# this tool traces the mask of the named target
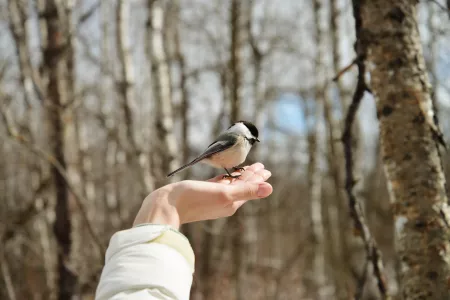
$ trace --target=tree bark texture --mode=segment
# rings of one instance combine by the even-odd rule
[[[322,198],[322,173],[320,168],[321,154],[323,151],[323,147],[321,139],[321,126],[325,103],[325,86],[324,77],[326,67],[324,63],[324,48],[320,16],[321,10],[321,0],[313,0],[313,4],[315,29],[314,35],[316,47],[315,62],[315,80],[316,84],[315,91],[315,106],[314,115],[315,125],[313,131],[309,137],[308,145],[309,149],[308,182],[309,189],[308,193],[310,202],[312,248],[312,292],[314,299],[324,299],[323,291],[326,284],[325,270],[324,231],[322,215],[323,215]]]
[[[48,123],[48,136],[51,153],[56,161],[58,161],[62,168],[66,170],[66,161],[64,148],[64,136],[63,105],[66,101],[64,81],[64,75],[66,70],[66,66],[64,58],[64,44],[66,41],[63,30],[64,24],[61,19],[56,1],[46,1],[40,3],[43,28],[41,32],[45,35],[42,40],[44,41],[43,54],[43,67],[44,73],[47,77],[46,100]],[[58,292],[58,299],[70,299],[74,293],[77,283],[77,277],[68,267],[72,245],[72,220],[69,205],[69,196],[68,187],[65,179],[59,170],[53,165],[51,171],[53,180],[56,204],[55,207],[55,218],[53,230],[55,235],[58,247],[57,254]]]
[[[130,159],[134,167],[137,170],[138,178],[141,188],[140,195],[142,199],[146,197],[149,191],[153,189],[151,180],[146,180],[145,168],[139,163],[139,158],[142,153],[134,134],[136,132],[133,118],[132,101],[134,101],[134,88],[135,82],[130,41],[129,42],[130,32],[129,28],[130,6],[130,2],[125,0],[119,0],[116,11],[117,29],[117,46],[119,54],[119,58],[121,65],[121,71],[122,81],[119,87],[119,92],[121,96],[121,106],[124,117],[127,140],[131,147],[127,151],[127,160]]]
[[[371,87],[375,95],[380,128],[381,149],[391,200],[394,207],[396,250],[400,263],[400,279],[401,293],[404,299],[449,299],[450,295],[449,283],[450,275],[449,253],[450,249],[450,233],[447,221],[447,202],[446,187],[437,140],[439,136],[438,128],[434,120],[434,113],[430,93],[430,88],[421,47],[416,14],[417,1],[409,0],[390,1],[386,0],[361,1],[362,31],[360,45],[367,48],[367,63],[371,76]]]
[[[230,3],[230,28],[231,40],[229,54],[230,52],[230,74],[231,78],[230,83],[230,102],[231,106],[230,119],[230,124],[238,121],[241,117],[240,111],[241,109],[242,67],[242,49],[241,36],[243,32],[241,24],[243,3],[238,0],[232,0]],[[233,231],[232,244],[233,270],[232,277],[235,287],[235,299],[238,300],[244,299],[245,277],[248,261],[246,257],[248,244],[246,243],[247,225],[242,215],[248,211],[244,205],[235,215],[230,218],[231,227]]]
[[[18,60],[20,72],[20,79],[24,92],[24,96],[25,102],[28,107],[31,105],[31,99],[33,96],[33,83],[32,76],[33,68],[30,59],[29,46],[28,42],[29,36],[27,29],[26,22],[28,15],[27,5],[19,4],[17,0],[8,0],[8,12],[10,28],[15,44]]]
[[[242,62],[241,47],[241,37],[242,33],[241,24],[241,9],[243,5],[239,0],[232,0],[231,3],[230,28],[231,32],[230,57],[231,83],[231,112],[230,116],[231,122],[237,122],[240,117],[240,111],[241,107],[240,100],[242,73],[241,67]]]
[[[171,77],[169,65],[167,61],[166,40],[164,37],[164,27],[166,15],[167,1],[159,0],[148,0],[148,20],[147,24],[148,40],[147,50],[151,65],[151,77],[153,92],[153,98],[155,102],[156,111],[155,116],[155,128],[156,140],[152,145],[157,158],[153,160],[154,165],[152,167],[155,171],[156,187],[163,185],[166,181],[165,176],[179,165],[177,154],[177,147],[176,138],[174,134],[174,128],[172,94]]]

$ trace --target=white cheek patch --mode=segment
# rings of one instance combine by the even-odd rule
[[[227,130],[229,132],[234,132],[245,136],[246,137],[251,138],[252,136],[252,135],[249,129],[242,123],[237,123],[232,126],[232,127]]]

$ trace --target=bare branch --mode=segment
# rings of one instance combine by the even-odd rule
[[[27,107],[31,107],[31,101],[33,89],[34,87],[38,92],[38,97],[40,91],[37,85],[33,79],[33,73],[34,71],[31,63],[28,42],[29,38],[26,24],[28,13],[26,9],[22,10],[17,0],[8,0],[8,11],[10,30],[14,40],[16,52],[19,64],[20,76],[21,85],[24,91],[24,99]]]
[[[27,139],[23,136],[13,127],[11,119],[7,110],[2,106],[0,109],[0,115],[1,115],[6,127],[8,136],[42,159],[47,162],[55,168],[65,180],[67,185],[74,197],[76,203],[80,211],[86,226],[100,257],[104,256],[105,249],[94,229],[88,217],[87,211],[83,203],[85,201],[83,197],[71,183],[65,169],[61,165],[54,157],[32,143]]]
[[[80,16],[79,15],[78,22],[78,26],[81,25],[92,17],[93,14],[99,9],[101,5],[101,1],[99,0],[97,2],[92,5],[89,9]]]
[[[449,15],[449,19],[450,17],[450,0],[446,0],[446,3],[447,7],[440,3],[439,1],[435,0],[427,0],[435,4],[442,10],[448,13]]]
[[[361,19],[360,4],[358,0],[353,0],[353,11],[355,19],[356,38],[355,47],[356,52],[359,58],[356,63],[358,67],[358,79],[356,89],[345,119],[345,123],[344,132],[342,137],[342,141],[344,145],[345,165],[346,181],[345,185],[348,198],[351,215],[354,221],[356,228],[360,234],[365,246],[368,258],[371,262],[374,270],[374,274],[376,278],[379,291],[383,299],[387,299],[387,288],[384,273],[384,267],[380,252],[373,237],[372,236],[365,220],[361,205],[353,192],[353,188],[355,184],[353,173],[352,140],[352,126],[360,103],[367,88],[365,81],[365,65],[364,61],[366,57],[366,45],[360,36],[362,20]]]
[[[339,71],[331,80],[335,82],[338,81],[340,77],[350,70],[352,66],[356,64],[358,60],[358,58],[354,58],[351,63]]]

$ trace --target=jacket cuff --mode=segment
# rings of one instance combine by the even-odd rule
[[[164,244],[174,249],[180,253],[186,260],[191,268],[193,274],[195,270],[195,255],[188,239],[179,231],[169,226],[156,224],[147,223],[145,224],[140,224],[134,227],[135,228],[146,226],[151,226],[157,230],[161,230],[161,235],[148,242]]]
[[[115,296],[131,297],[130,293],[136,293],[140,291],[147,293],[162,292],[171,299],[188,299],[194,270],[195,259],[193,250],[188,240],[183,234],[167,225],[151,224],[143,224],[133,228],[117,232],[112,236],[106,253],[104,266],[96,294],[96,299],[109,299]]]

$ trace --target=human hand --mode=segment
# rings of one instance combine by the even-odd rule
[[[271,172],[264,169],[264,165],[259,162],[245,168],[238,179],[224,178],[220,175],[207,181],[202,181],[186,180],[166,185],[153,192],[144,200],[140,210],[137,215],[135,220],[133,226],[144,223],[166,224],[178,229],[181,224],[199,221],[231,216],[245,203],[250,200],[264,198],[268,196],[272,193],[273,189],[271,185],[265,181],[271,176]]]

